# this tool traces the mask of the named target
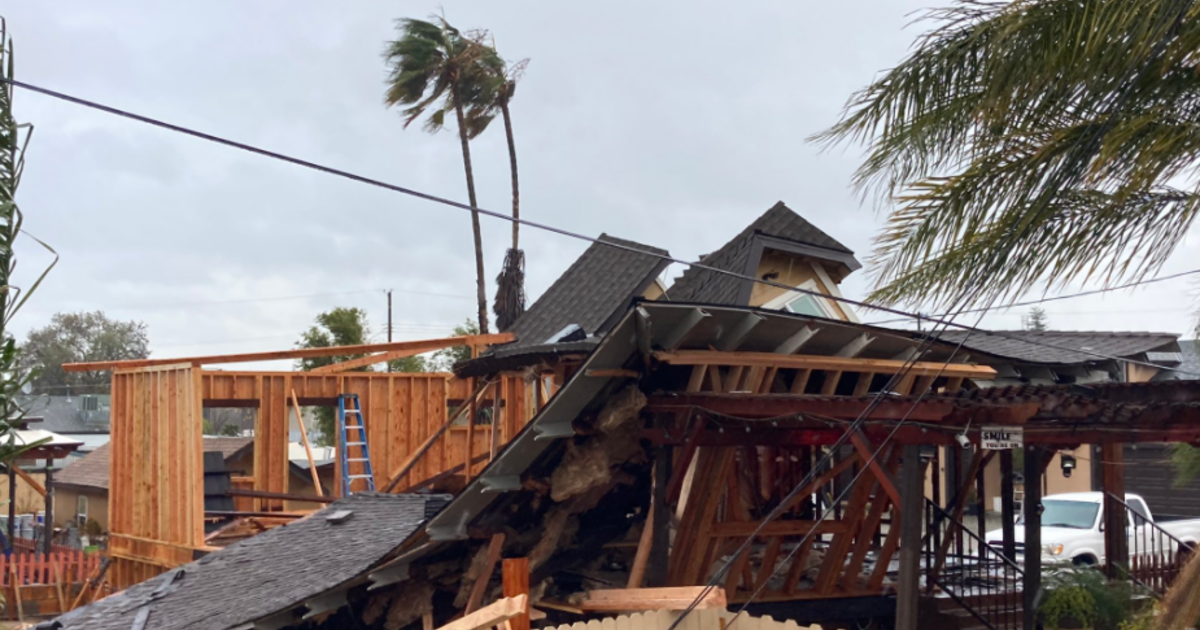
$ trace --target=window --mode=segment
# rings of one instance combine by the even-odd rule
[[[77,519],[80,524],[85,524],[88,518],[88,496],[80,494],[77,498]]]
[[[781,295],[766,303],[764,307],[770,309],[776,309],[803,315],[836,319],[842,319],[839,313],[835,311],[829,301],[800,291],[793,291]],[[814,282],[809,281],[797,287],[806,290],[818,291],[819,289]]]
[[[1127,502],[1132,511],[1136,516],[1127,513],[1127,520],[1132,518],[1134,525],[1141,526],[1150,522],[1149,513],[1145,505],[1140,498],[1129,498]]]

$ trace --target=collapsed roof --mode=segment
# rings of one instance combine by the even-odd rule
[[[510,331],[518,338],[509,344],[494,347],[480,358],[463,365],[455,371],[461,376],[473,376],[520,365],[529,358],[558,354],[585,354],[595,347],[598,340],[626,310],[631,302],[642,295],[668,264],[666,250],[602,234],[598,243],[593,243],[534,303],[515,323]]]
[[[965,348],[1015,362],[1063,365],[1093,363],[1106,360],[1096,355],[1126,358],[1142,358],[1150,352],[1179,353],[1178,335],[1172,333],[1081,331],[1033,331],[1029,330],[997,331],[992,335],[981,335],[963,330],[941,331],[937,337],[952,343],[964,342]]]
[[[450,498],[445,495],[393,495],[360,493],[344,498],[309,516],[242,541],[60,617],[37,627],[90,630],[129,630],[132,626],[157,630],[227,630],[290,608],[298,601],[304,601],[338,585],[375,564],[410,535]]]

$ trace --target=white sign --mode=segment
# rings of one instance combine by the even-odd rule
[[[1017,427],[983,427],[981,431],[981,444],[983,449],[990,450],[1009,450],[1023,447],[1023,428]]]

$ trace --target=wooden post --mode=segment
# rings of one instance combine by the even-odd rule
[[[915,444],[904,445],[901,475],[900,535],[898,587],[895,626],[896,630],[919,630],[918,609],[920,590],[921,531],[924,496],[923,488],[924,482],[923,468],[920,461],[920,446]]]
[[[671,512],[668,503],[668,492],[673,468],[673,449],[669,446],[659,446],[655,453],[653,497],[651,508],[653,523],[651,553],[643,585],[650,587],[667,587],[670,546],[670,528]]]
[[[54,524],[54,515],[53,511],[54,505],[53,470],[52,466],[48,465],[45,470],[45,485],[43,529],[43,547],[44,553],[48,558],[52,551]],[[15,497],[10,496],[10,500]]]
[[[985,477],[986,465],[980,467],[976,474],[976,478],[975,482],[976,486],[977,534],[980,540],[986,540],[986,533],[987,529],[986,525],[985,504]],[[981,561],[986,558],[986,551],[981,544],[978,553]],[[982,453],[982,448],[978,447],[977,452]]]
[[[305,450],[312,481],[314,486],[317,497],[323,497],[324,495],[320,482],[305,425],[304,424],[296,393],[293,388],[291,391],[291,397],[299,428],[300,433]],[[390,302],[390,291],[389,293],[389,304]]]
[[[8,481],[9,499],[8,512],[7,543],[8,547],[6,551],[11,552],[15,546],[16,504],[16,478],[15,469],[17,464],[15,460],[7,463],[8,473]]]
[[[472,587],[464,613],[468,614],[478,609],[481,604],[496,565],[499,560],[506,534],[499,533],[493,535],[490,540],[486,551],[484,567]]]
[[[530,630],[530,605],[529,601],[530,583],[529,561],[527,557],[522,558],[506,559],[502,562],[502,573],[503,593],[506,598],[513,598],[524,595],[524,612],[514,617],[509,620],[509,630]]]
[[[474,452],[475,431],[476,423],[478,416],[478,399],[473,397],[469,403],[469,414],[467,420],[467,428],[464,471],[464,475],[465,481],[469,483],[472,477],[472,463]],[[475,378],[470,378],[468,382],[470,390],[474,391],[476,384]],[[475,348],[473,345],[472,350],[472,357],[475,357]]]
[[[1024,582],[1023,586],[1024,628],[1037,628],[1037,605],[1040,599],[1041,579],[1041,495],[1043,464],[1043,451],[1041,447],[1027,445],[1025,449],[1024,472],[1024,492],[1023,519],[1025,528],[1024,541]]]
[[[1016,562],[1015,520],[1014,506],[1015,494],[1013,482],[1014,468],[1013,454],[1011,450],[1005,450],[1000,453],[1001,502],[1003,553],[1010,562]]]
[[[498,377],[495,382],[492,421],[490,429],[490,445],[488,463],[494,460],[499,449],[500,431],[501,424],[502,402],[504,394],[504,386],[505,381],[503,377]]]
[[[1125,499],[1125,479],[1123,463],[1124,444],[1103,444],[1101,448],[1101,479],[1103,495],[1103,522],[1106,563],[1105,572],[1112,579],[1124,579],[1130,567],[1127,531],[1128,518],[1125,507],[1112,497]]]

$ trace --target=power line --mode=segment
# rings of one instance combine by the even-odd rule
[[[1117,286],[1085,291],[1072,294],[1049,297],[1036,300],[1032,300],[1005,305],[971,309],[964,311],[965,314],[984,312],[995,310],[1002,310],[1051,302],[1105,293],[1176,279],[1192,275],[1200,274],[1200,268],[1188,271],[1129,283]],[[871,325],[879,325],[907,321],[912,318],[905,318],[866,322]],[[944,313],[933,317],[944,317]],[[1153,312],[1161,312],[1161,309]],[[1129,311],[1133,312],[1144,312],[1142,311]]]
[[[459,209],[592,243],[656,258],[724,276],[792,291],[862,308],[991,336],[995,336],[1058,350],[1066,350],[1095,357],[1164,370],[1175,369],[1163,365],[1059,345],[1039,340],[1034,341],[1007,334],[956,323],[937,316],[926,316],[896,308],[877,305],[785,284],[715,267],[698,262],[685,261],[665,254],[611,241],[607,241],[543,223],[513,217],[503,213],[476,207],[449,199],[302,159],[120,109],[13,79],[0,77],[0,83],[5,83],[75,104],[176,132],[310,169]],[[1200,377],[1199,373],[1175,371]]]
[[[190,307],[238,304],[277,301],[284,301],[323,297],[354,295],[374,293],[387,291],[387,289],[364,289],[360,290],[265,297],[166,304],[152,304],[113,306],[105,307],[112,310],[129,309],[183,308]],[[475,299],[470,296],[456,294],[398,289],[395,293],[404,293],[416,295],[465,299]]]

